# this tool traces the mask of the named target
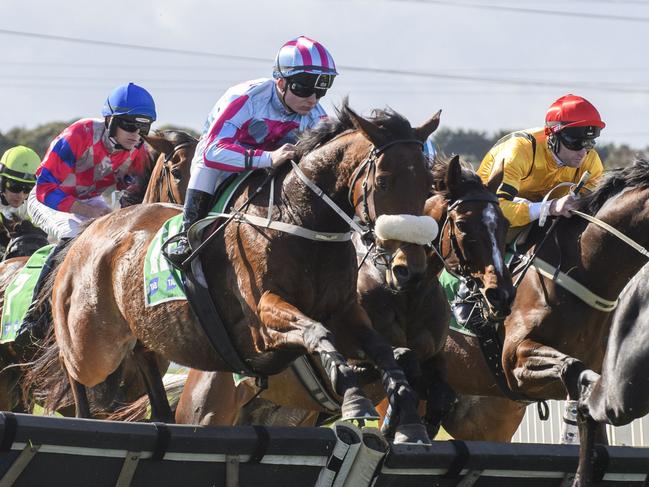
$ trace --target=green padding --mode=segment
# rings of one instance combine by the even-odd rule
[[[165,241],[181,231],[183,216],[179,214],[169,219],[157,232],[148,248],[144,264],[144,279],[145,301],[148,307],[175,300],[186,300],[181,272],[170,264],[162,253],[162,247]],[[211,212],[220,213],[228,204],[233,193],[252,171],[248,171],[240,174],[234,179],[222,193]],[[171,250],[175,244],[170,244],[167,250]]]
[[[13,279],[5,290],[1,324],[2,331],[1,333],[0,342],[13,341],[32,302],[33,292],[41,272],[43,266],[55,245],[51,244],[43,247],[36,251],[29,259],[26,264]]]
[[[446,295],[449,305],[454,300],[460,285],[460,280],[451,275],[445,268],[439,276],[439,281]],[[477,336],[467,328],[458,324],[453,313],[451,313],[450,325],[450,329],[454,330],[469,336]],[[504,258],[506,265],[511,266],[511,262],[514,256],[512,251],[508,250],[506,253]]]
[[[439,276],[439,281],[446,295],[447,300],[450,304],[454,300],[460,285],[460,280],[451,275],[445,268]],[[467,335],[476,336],[466,328],[458,324],[453,313],[452,312],[449,325],[451,329]]]

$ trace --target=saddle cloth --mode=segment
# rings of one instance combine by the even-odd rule
[[[0,342],[2,343],[14,340],[16,333],[20,327],[27,312],[32,303],[34,290],[44,264],[55,245],[51,244],[40,248],[30,257],[26,264],[16,275],[5,289],[2,313]]]

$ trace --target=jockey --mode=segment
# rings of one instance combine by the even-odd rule
[[[16,146],[5,151],[0,161],[0,213],[3,219],[17,216],[23,219],[28,218],[26,205],[25,202],[29,193],[33,189],[35,182],[35,174],[37,169],[40,164],[40,157],[30,148],[23,146]]]
[[[548,109],[545,119],[545,127],[513,132],[500,139],[482,160],[478,173],[485,184],[496,190],[503,213],[513,228],[525,226],[545,215],[571,217],[570,210],[576,208],[578,195],[571,195],[565,187],[557,191],[559,197],[548,200],[546,204],[542,203],[543,197],[560,182],[578,182],[586,170],[592,175],[584,187],[592,189],[603,172],[603,166],[598,153],[594,150],[595,140],[605,126],[596,108],[585,99],[579,96],[568,94],[555,101]]]
[[[142,137],[148,133],[152,122],[156,120],[155,102],[147,90],[132,83],[116,87],[106,99],[102,112],[103,119],[82,119],[67,127],[51,144],[36,174],[36,184],[28,198],[28,211],[34,223],[59,240],[59,244],[52,250],[44,264],[32,295],[36,298],[55,261],[55,257],[67,241],[79,233],[79,225],[84,221],[110,213],[111,209],[102,196],[102,192],[112,186],[123,188],[127,186],[132,175],[142,173],[148,160]],[[32,336],[41,337],[46,321],[41,320],[39,310],[32,304],[16,337],[16,343],[20,348],[32,343]]]
[[[155,103],[149,92],[137,85],[130,83],[118,87],[107,97],[102,111],[103,119],[82,119],[67,127],[51,144],[36,174],[36,184],[28,199],[28,211],[34,223],[59,240],[76,236],[80,222],[107,214],[112,210],[101,195],[103,191],[115,185],[120,189],[127,187],[130,175],[143,172],[148,156],[141,136],[148,134],[151,124],[156,118]]]
[[[605,125],[595,107],[585,99],[579,96],[568,94],[556,100],[548,109],[545,119],[545,127],[528,129],[511,133],[501,138],[483,159],[477,172],[485,184],[496,191],[503,214],[509,220],[514,237],[532,222],[548,216],[571,216],[570,210],[577,208],[577,195],[571,194],[567,188],[557,188],[557,197],[542,203],[544,196],[558,184],[564,182],[578,183],[586,170],[592,175],[584,186],[592,190],[603,172],[603,164],[594,148],[596,139]],[[472,317],[473,303],[465,299],[470,294],[468,289],[462,282],[451,305],[455,319],[463,326],[471,319],[481,320],[477,313]],[[508,242],[513,239],[509,234]]]
[[[337,73],[333,58],[323,45],[307,37],[301,36],[285,43],[280,49],[275,59],[273,79],[259,79],[242,83],[230,88],[216,103],[206,121],[192,161],[191,172],[183,212],[183,237],[178,240],[178,245],[168,250],[169,257],[177,267],[188,257],[191,251],[186,238],[186,231],[194,223],[208,214],[214,195],[219,185],[233,173],[259,168],[275,168],[294,157],[297,133],[313,127],[327,115],[318,102],[331,86]]]

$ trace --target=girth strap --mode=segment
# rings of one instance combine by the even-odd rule
[[[618,299],[613,301],[602,298],[565,273],[557,270],[558,269],[536,256],[531,265],[542,275],[547,278],[552,280],[565,289],[590,306],[600,311],[606,312],[610,312],[614,310],[618,303]]]

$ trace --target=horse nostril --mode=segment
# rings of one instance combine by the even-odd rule
[[[392,271],[395,277],[399,282],[403,282],[408,280],[410,275],[408,267],[403,265],[397,265],[393,267]]]

